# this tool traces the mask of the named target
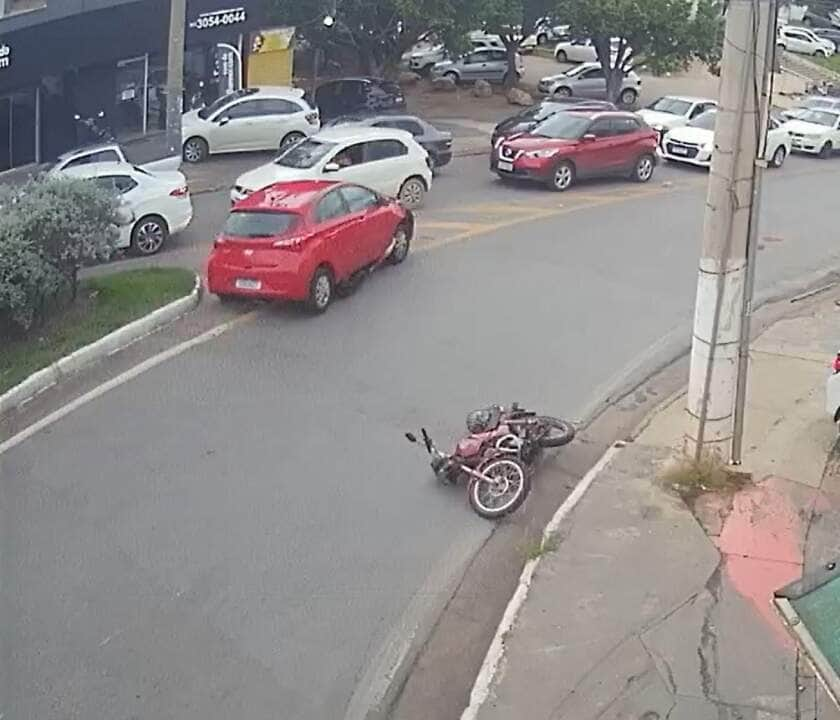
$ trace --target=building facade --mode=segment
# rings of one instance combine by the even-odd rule
[[[135,147],[135,162],[147,162],[164,150],[163,131],[166,124],[166,70],[170,7],[168,0],[0,0],[0,171],[50,161],[60,153],[92,139],[93,128],[107,128],[129,149]],[[184,66],[184,107],[203,104],[241,85],[247,56],[249,34],[262,26],[261,0],[188,0]]]

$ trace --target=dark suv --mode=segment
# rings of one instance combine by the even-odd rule
[[[405,98],[401,88],[397,83],[375,78],[345,78],[328,81],[320,85],[315,92],[315,103],[319,110],[322,120],[334,118],[339,116],[363,112],[372,113],[393,110],[402,110],[405,106]]]

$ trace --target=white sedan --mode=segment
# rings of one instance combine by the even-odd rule
[[[558,62],[565,63],[597,62],[597,53],[591,39],[587,38],[584,39],[569,39],[561,41],[555,46],[554,53],[555,58]],[[620,38],[614,37],[610,40],[611,50],[611,58],[613,62],[617,56]],[[628,47],[627,52],[632,52]]]
[[[289,148],[272,161],[240,176],[230,192],[231,202],[237,202],[253,192],[276,182],[317,179],[343,181],[362,185],[384,195],[398,198],[406,208],[413,209],[420,206],[432,184],[432,174],[428,154],[409,133],[401,130],[353,126],[335,126],[327,129]]]
[[[840,147],[840,110],[820,110],[812,109],[787,122],[782,126],[791,136],[793,150],[805,153],[817,155],[823,159],[830,158]]]
[[[663,138],[659,152],[662,157],[670,161],[685,163],[703,167],[710,167],[714,144],[714,130],[717,110],[709,110],[691,121],[685,126],[669,130]],[[771,118],[767,136],[765,158],[772,167],[780,168],[791,151],[791,137],[778,121]]]
[[[640,109],[638,113],[648,125],[662,134],[674,128],[684,126],[690,121],[705,112],[717,107],[717,102],[711,99],[688,96],[665,96],[659,98],[645,108]]]
[[[193,209],[188,187],[184,175],[178,171],[154,173],[126,163],[110,162],[99,162],[72,167],[60,172],[62,176],[90,179],[118,195],[126,208],[130,211],[131,221],[119,228],[118,248],[128,248],[140,255],[151,255],[157,253],[171,235],[186,229],[193,217]]]
[[[304,99],[302,90],[288,87],[262,87],[242,89],[224,96],[205,108],[184,113],[182,121],[183,159],[193,163],[204,161],[210,154],[281,149],[317,132],[321,126],[319,112]]]

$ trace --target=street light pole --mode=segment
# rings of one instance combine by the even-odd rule
[[[685,451],[699,458],[705,450],[715,450],[727,456],[733,437],[733,419],[739,375],[739,353],[747,283],[751,281],[748,270],[748,242],[753,215],[754,177],[763,125],[758,106],[766,72],[772,69],[767,63],[767,42],[774,42],[769,30],[774,0],[729,0],[721,70],[720,94],[715,131],[715,142],[706,203],[701,256],[699,264],[687,407],[688,427],[685,437]],[[749,258],[753,263],[755,252]]]
[[[183,73],[186,19],[186,0],[170,0],[170,16],[167,67],[166,122],[166,141],[169,156],[181,156],[182,134],[183,84]]]

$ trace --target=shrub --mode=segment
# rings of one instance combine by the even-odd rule
[[[83,264],[106,260],[113,254],[117,238],[116,226],[118,201],[112,193],[87,180],[60,178],[35,179],[18,187],[0,186],[0,326],[4,331],[14,327],[25,330],[43,321],[49,312],[56,308],[56,300],[66,297],[75,299],[78,271]]]

